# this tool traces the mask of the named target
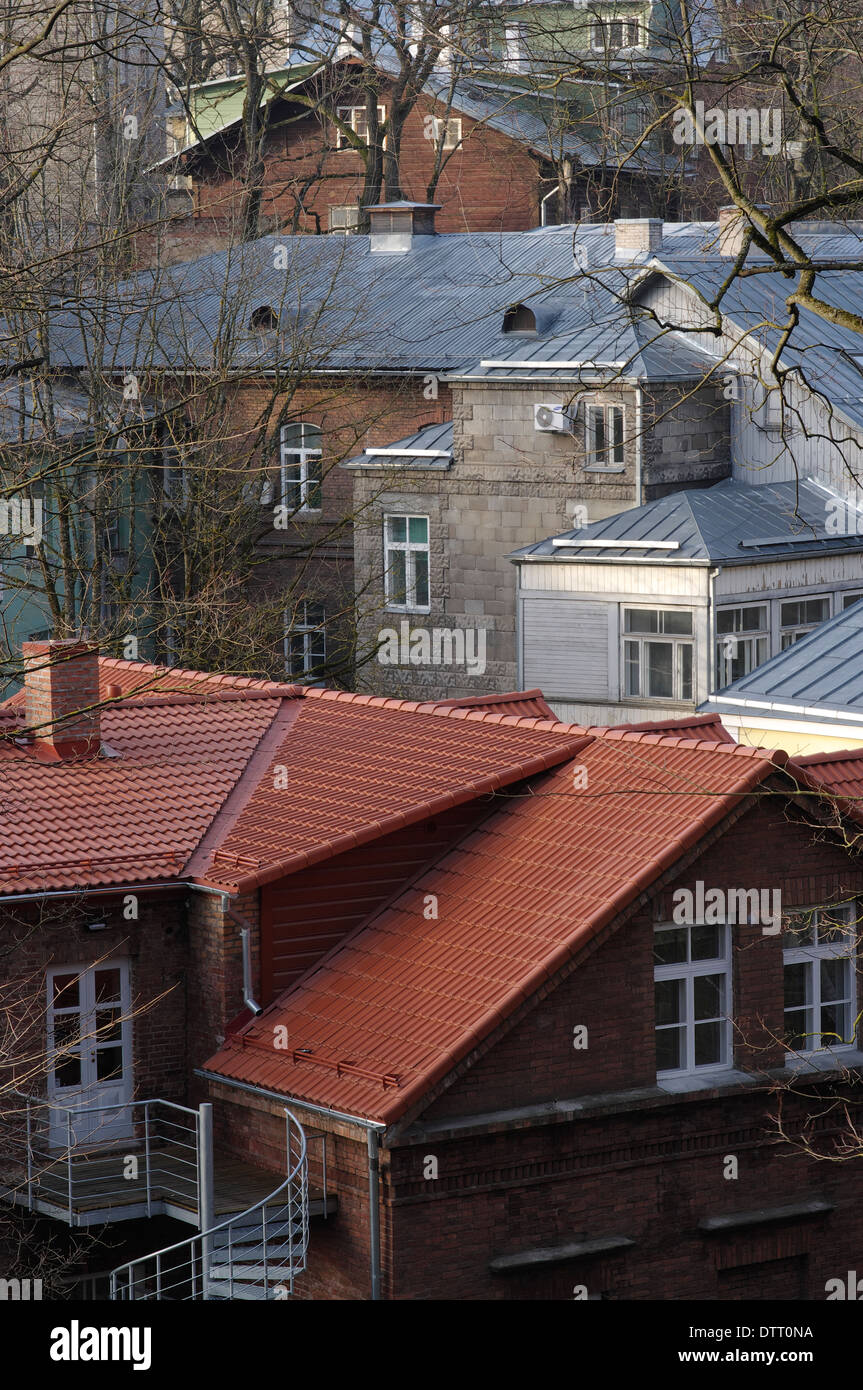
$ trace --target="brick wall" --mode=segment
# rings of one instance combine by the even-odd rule
[[[186,994],[188,959],[188,938],[184,901],[180,895],[162,893],[149,897],[138,895],[138,921],[125,919],[122,899],[48,899],[40,910],[32,904],[3,908],[2,921],[4,939],[16,940],[15,952],[4,961],[4,979],[11,998],[19,1001],[30,1022],[33,1047],[28,1050],[43,1054],[46,1046],[45,1020],[46,968],[68,964],[79,969],[116,958],[130,961],[134,1096],[184,1100],[187,1092],[186,1037]],[[44,1093],[45,1073],[40,1066],[35,1072],[19,1076],[19,1087]],[[84,923],[97,917],[108,922],[108,928],[93,934],[86,930]],[[18,1047],[17,1056],[26,1055],[28,1049]]]
[[[440,232],[524,230],[539,224],[539,198],[553,185],[541,182],[537,159],[524,146],[470,118],[463,116],[463,146],[448,157],[433,199],[442,205],[436,224]],[[263,229],[313,233],[329,231],[329,206],[356,204],[363,192],[362,157],[352,149],[326,149],[335,144],[335,129],[323,128],[316,115],[293,120],[269,131],[265,148],[266,180],[262,211]],[[195,221],[201,220],[207,243],[202,250],[195,250],[195,238],[176,223],[169,231],[168,255],[179,260],[187,248],[192,255],[204,254],[221,230],[224,244],[237,239],[241,201],[240,156],[224,165],[220,168],[215,160],[201,161],[195,173]],[[443,108],[423,97],[405,122],[400,160],[403,197],[425,203],[435,155],[425,118]],[[339,97],[339,105],[364,104],[364,94],[347,88]]]

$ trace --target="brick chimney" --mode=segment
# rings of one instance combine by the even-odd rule
[[[24,642],[22,646],[25,668],[26,723],[32,727],[37,756],[45,762],[97,756],[101,750],[99,709],[88,709],[99,702],[98,646],[75,639]]]
[[[718,247],[720,256],[730,259],[736,259],[742,247],[745,231],[752,225],[747,215],[735,205],[720,207],[718,214]],[[759,211],[767,212],[771,209],[768,204],[756,204]]]
[[[661,248],[663,237],[663,220],[658,218],[639,218],[637,219],[616,219],[615,224],[615,253],[619,256],[646,252],[653,253]]]

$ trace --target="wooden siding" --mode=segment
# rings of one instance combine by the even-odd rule
[[[637,596],[662,597],[674,602],[682,602],[707,596],[707,564],[668,565],[552,563],[530,562],[519,565],[520,587],[522,591],[564,592],[571,595],[593,596],[600,595],[606,600],[628,600]]]
[[[261,889],[261,1004],[266,1005],[286,989],[401,888],[442,850],[446,850],[489,813],[490,805],[487,801],[466,803],[438,817],[424,821]]]
[[[687,335],[713,355],[728,354],[731,359],[747,369],[739,399],[732,405],[731,422],[733,478],[751,484],[766,484],[810,476],[846,495],[856,495],[850,470],[859,475],[863,446],[863,431],[832,412],[828,404],[804,384],[789,377],[785,384],[785,399],[791,413],[784,439],[778,432],[765,430],[760,410],[766,384],[771,378],[769,353],[761,353],[739,343],[739,331],[733,330],[718,338],[707,332]],[[706,325],[712,318],[684,284],[660,281],[646,290],[642,301],[663,320],[676,325],[698,327]]]

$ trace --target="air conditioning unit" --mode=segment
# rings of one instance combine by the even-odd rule
[[[534,424],[535,430],[541,432],[572,433],[573,419],[572,415],[566,407],[560,404],[548,403],[534,404]]]

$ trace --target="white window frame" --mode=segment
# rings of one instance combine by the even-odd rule
[[[290,480],[290,487],[300,486],[300,504],[296,511],[301,512],[320,512],[322,508],[323,477],[321,468],[310,469],[310,460],[320,460],[322,456],[322,447],[308,447],[304,442],[307,437],[321,439],[322,433],[319,426],[310,421],[296,421],[282,426],[280,430],[279,453],[281,502],[293,513],[295,507],[287,502],[289,481],[287,475],[288,469],[299,469],[299,478]],[[300,447],[286,443],[287,431],[300,429]],[[310,505],[310,498],[314,497],[315,490],[318,496],[317,505]],[[267,486],[266,481],[261,494],[263,504]]]
[[[620,627],[621,690],[624,700],[639,701],[660,701],[676,703],[691,703],[695,696],[696,668],[695,637],[695,615],[692,609],[651,606],[627,603],[620,606]],[[673,645],[673,692],[670,696],[639,693],[629,693],[627,687],[627,643],[639,643],[639,676],[647,668],[642,650],[643,644],[649,642],[660,642]],[[692,628],[691,634],[664,633],[661,628],[655,633],[627,632],[626,627],[626,615],[630,612],[644,612],[661,614],[667,612],[681,613],[686,612],[690,616]],[[682,660],[679,650],[683,645],[691,649],[690,681],[691,693],[688,697],[683,695]],[[639,686],[643,684],[640,677]]]
[[[782,388],[778,384],[774,387],[766,387],[763,399],[761,421],[762,428],[769,433],[781,433],[783,425],[783,405]]]
[[[590,51],[601,53],[627,51],[644,48],[642,18],[638,16],[628,16],[608,13],[603,15],[592,15],[590,21]],[[636,25],[636,43],[624,43],[619,46],[612,44],[610,40],[610,27],[617,23],[624,25]]]
[[[587,470],[621,472],[625,470],[626,418],[626,407],[620,403],[599,403],[593,402],[585,406],[585,466]],[[603,445],[597,443],[597,425],[601,422]],[[619,438],[616,425],[619,420]]]
[[[360,135],[360,126],[365,123],[367,115],[365,104],[356,106],[340,106],[336,108],[336,114],[340,121],[351,128],[355,134]],[[339,127],[336,127],[336,150],[355,149]],[[386,109],[384,105],[378,105],[377,109],[379,125],[386,121]],[[382,148],[387,149],[387,138],[385,134],[382,143]],[[367,130],[364,143],[368,144]]]
[[[742,677],[770,658],[771,644],[770,604],[766,601],[761,603],[721,604],[716,608],[715,639],[715,687],[719,689]],[[765,654],[761,660],[747,663],[746,670],[736,677],[731,674],[731,661],[735,658],[727,657],[725,653],[725,643],[729,637],[735,638],[738,648],[763,640],[765,647]],[[720,633],[718,620],[720,614],[728,612],[740,613],[744,610],[762,610],[764,614],[764,623],[760,628],[751,630],[736,629],[729,633]]]
[[[817,627],[831,616],[832,603],[830,593],[820,594],[802,594],[798,596],[786,596],[778,601],[779,605],[777,614],[778,634],[778,651],[784,651]],[[827,612],[825,617],[814,622],[784,626],[782,618],[783,605],[789,603],[808,603],[811,602],[826,602]],[[791,641],[784,641],[786,636],[791,636]]]
[[[439,147],[443,150],[453,150],[461,145],[463,136],[462,118],[458,117],[442,117],[432,116],[433,123],[434,141],[436,148],[440,143],[441,127],[444,127],[444,136],[443,143]]]
[[[732,1024],[732,988],[731,928],[728,923],[716,924],[721,934],[722,954],[714,958],[691,961],[691,934],[694,926],[714,924],[700,924],[682,925],[667,921],[655,924],[654,932],[676,930],[687,932],[687,961],[662,965],[654,963],[654,984],[667,980],[683,980],[685,987],[683,1017],[681,1021],[684,1028],[686,1063],[684,1067],[656,1072],[657,1080],[670,1080],[676,1077],[697,1076],[734,1070]],[[716,1017],[724,1024],[722,1034],[724,1061],[695,1064],[695,1023],[714,1022],[718,1019],[696,1020],[694,1016],[694,981],[699,975],[724,975],[725,983],[725,1013]],[[682,1026],[679,1024],[658,1025],[654,1015],[654,1034]]]
[[[285,611],[284,657],[286,674],[294,681],[306,676],[319,680],[327,658],[326,627],[326,611],[323,605],[303,601],[299,609],[301,621],[292,621],[290,612]],[[299,638],[302,644],[302,670],[294,668],[292,645]],[[309,609],[319,609],[321,617],[315,622],[309,615]],[[315,651],[316,645],[318,649],[317,656]]]
[[[863,590],[847,590],[841,591],[837,594],[837,613],[845,611],[863,598]]]
[[[793,915],[811,915],[814,941],[794,946],[783,945],[783,982],[785,967],[795,965],[807,965],[807,1003],[802,1007],[788,1008],[784,1001],[783,1019],[785,1024],[789,1013],[801,1014],[807,1012],[811,1013],[809,1036],[821,1035],[822,1008],[834,1003],[842,1003],[846,1008],[848,1022],[854,1025],[855,1035],[857,1030],[856,932],[857,928],[857,905],[854,899],[831,908],[809,909]],[[844,959],[847,963],[848,988],[850,992],[847,998],[839,1001],[822,1001],[820,962],[829,959]],[[847,940],[819,943],[818,930],[822,913],[831,916],[842,914],[849,929]],[[815,1047],[792,1049],[786,1042],[790,1057],[805,1057],[856,1050],[856,1035],[848,1042],[833,1042]],[[787,942],[787,932],[782,941]]]
[[[383,518],[384,568],[386,607],[395,611],[429,613],[431,605],[431,569],[430,518],[426,515],[398,513],[386,513]],[[394,589],[392,565],[390,558],[391,553],[405,553],[405,603],[399,603],[393,596]],[[429,602],[420,605],[416,598],[416,554],[425,554],[428,594]],[[424,543],[410,541],[410,521],[423,520],[426,525],[426,539]],[[389,529],[390,520],[405,519],[405,542],[390,540]]]

